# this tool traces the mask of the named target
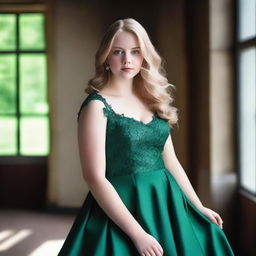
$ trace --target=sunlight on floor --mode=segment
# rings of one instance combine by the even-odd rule
[[[1,231],[0,234],[0,242],[5,239],[9,236],[15,232],[12,230],[3,230],[5,231]]]
[[[0,253],[8,250],[16,245],[20,242],[25,239],[33,233],[31,230],[27,230],[25,229],[20,231],[12,230],[5,230],[0,232]],[[29,256],[56,256],[60,250],[64,242],[64,240],[50,240],[43,242],[41,245],[28,255]]]
[[[26,229],[18,231],[10,230],[5,230],[0,232],[0,241],[3,241],[1,242],[0,243],[0,252],[6,251],[7,250],[19,243],[19,242],[23,240],[33,233],[31,230],[27,230]]]
[[[35,250],[30,254],[27,256],[46,256],[44,255],[51,256],[56,256],[60,250],[64,242],[64,240],[49,240],[51,241],[47,241],[42,244]]]

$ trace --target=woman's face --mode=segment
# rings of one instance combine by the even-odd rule
[[[137,37],[131,32],[122,31],[117,34],[115,38],[111,49],[106,61],[109,66],[113,76],[117,78],[121,78],[128,79],[132,78],[139,73],[143,60],[143,56],[142,56]]]

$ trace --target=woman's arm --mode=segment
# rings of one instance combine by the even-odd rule
[[[218,213],[206,207],[204,207],[193,188],[184,170],[178,160],[176,154],[174,150],[173,144],[170,133],[165,144],[163,154],[163,158],[165,166],[174,177],[180,187],[183,191],[186,196],[197,208],[199,210],[213,222],[219,226],[221,228],[223,228],[223,221]]]
[[[188,178],[175,153],[170,133],[165,144],[163,154],[163,158],[165,166],[174,177],[177,182],[189,200],[200,210],[203,206],[203,205],[198,197],[191,184]]]
[[[103,109],[102,111],[103,103],[100,101],[94,100],[89,102],[87,106],[83,108],[80,114],[78,126],[78,139],[80,159],[82,168],[83,176],[92,194],[99,205],[112,220],[126,233],[132,238],[142,231],[143,229],[129,211],[110,182],[105,177],[105,142],[107,118],[103,114]]]

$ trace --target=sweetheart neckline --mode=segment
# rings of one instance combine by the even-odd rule
[[[112,112],[113,113],[117,116],[139,123],[145,126],[147,126],[153,123],[153,122],[156,118],[156,114],[154,112],[152,116],[151,115],[151,120],[149,122],[145,123],[143,121],[139,120],[136,119],[136,118],[128,116],[125,115],[127,114],[122,113],[118,113],[114,111],[111,104],[109,103],[108,102],[104,96],[97,92],[93,92],[96,94],[101,97],[104,101],[109,107]]]

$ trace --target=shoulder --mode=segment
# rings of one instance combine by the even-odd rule
[[[103,119],[104,116],[103,109],[105,105],[104,104],[98,95],[94,93],[91,93],[86,97],[82,103],[79,111],[77,115],[77,122],[82,122],[79,120],[84,119]]]
[[[81,105],[77,115],[77,121],[79,121],[82,117],[82,116],[86,115],[86,116],[95,114],[96,115],[100,114],[100,113],[105,105],[101,98],[100,98],[98,94],[95,93],[91,93],[85,98]]]
[[[86,98],[84,100],[81,105],[81,109],[84,105],[86,105],[93,101],[93,102],[95,101],[103,103],[100,105],[104,104],[104,102],[101,96],[95,92],[91,92],[93,93],[88,94]]]
[[[87,106],[82,109],[78,117],[77,124],[77,125],[79,140],[84,140],[88,141],[88,139],[92,139],[96,140],[98,138],[102,138],[101,135],[105,134],[107,125],[107,119],[104,115],[103,106],[102,102],[98,101],[91,101]]]

